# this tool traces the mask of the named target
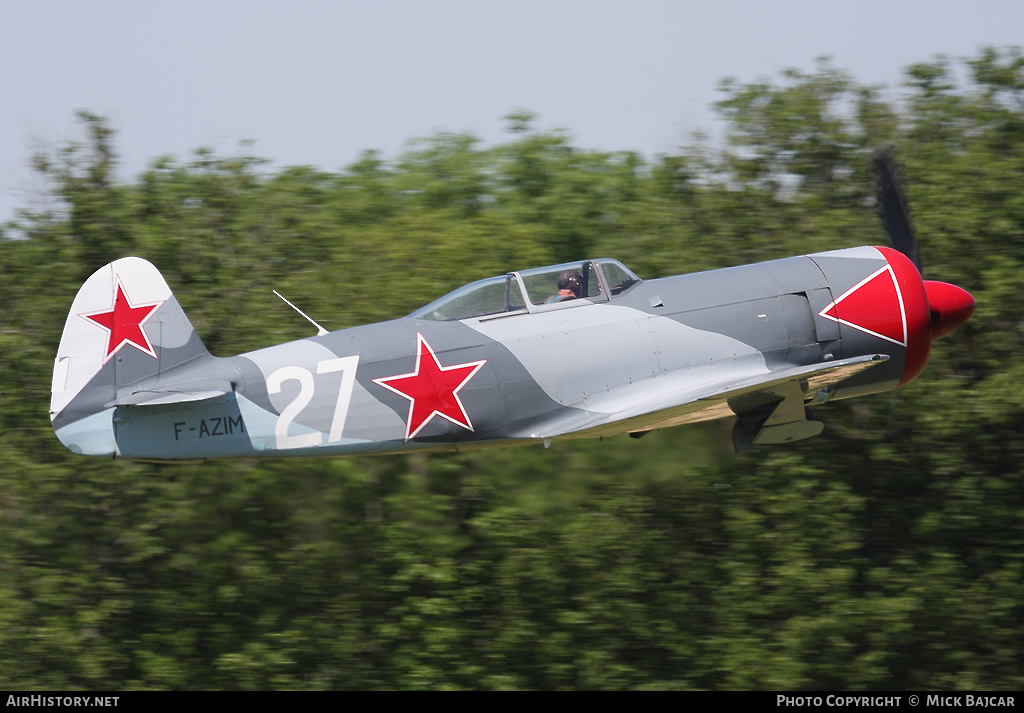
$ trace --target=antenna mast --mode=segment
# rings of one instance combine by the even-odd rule
[[[329,333],[324,328],[275,290],[273,290],[274,294],[284,301],[287,305],[297,312],[314,326],[316,327],[318,331],[317,336],[323,336]]]

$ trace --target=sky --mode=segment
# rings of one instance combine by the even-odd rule
[[[690,143],[693,132],[720,133],[712,104],[722,97],[717,88],[724,76],[747,82],[774,77],[788,67],[811,72],[822,55],[862,84],[884,84],[898,98],[904,67],[943,54],[956,58],[975,56],[983,46],[1024,46],[1024,0],[717,0],[713,3],[678,0],[294,0],[288,2],[188,0],[157,4],[127,0],[0,0],[0,223],[39,200],[46,188],[28,166],[33,151],[84,138],[74,112],[82,109],[107,117],[115,131],[123,181],[132,179],[159,155],[186,159],[196,147],[209,147],[226,156],[245,152],[270,159],[273,167],[302,164],[338,171],[372,148],[394,159],[411,140],[443,131],[475,133],[486,145],[506,140],[504,116],[519,109],[534,112],[540,129],[565,129],[579,148],[609,151],[632,150],[651,157]]]

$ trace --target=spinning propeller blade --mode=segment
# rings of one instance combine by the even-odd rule
[[[878,175],[878,195],[880,216],[894,248],[908,257],[919,272],[923,274],[918,245],[911,227],[905,200],[897,182],[894,162],[889,154],[881,150],[876,153],[874,160]],[[975,300],[966,290],[947,283],[923,280],[931,315],[932,339],[943,337],[953,332],[970,317],[975,307]]]
[[[897,182],[894,163],[887,153],[880,151],[875,155],[874,161],[878,174],[878,192],[879,210],[883,225],[894,248],[906,255],[921,273],[921,263],[919,249],[910,222],[905,200]]]

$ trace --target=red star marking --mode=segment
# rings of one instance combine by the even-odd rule
[[[891,266],[887,264],[848,290],[819,313],[823,317],[846,325],[905,347],[907,346],[907,321],[903,297]]]
[[[132,304],[118,277],[112,310],[79,315],[108,332],[108,344],[103,360],[104,364],[125,345],[129,344],[154,358],[158,358],[150,340],[142,326],[166,300],[137,306]]]
[[[417,333],[417,354],[415,370],[411,373],[382,378],[372,379],[375,383],[400,395],[410,401],[405,440],[412,439],[436,414],[470,431],[475,431],[460,399],[458,393],[487,361],[483,360],[447,366],[441,366],[433,350],[421,334]]]

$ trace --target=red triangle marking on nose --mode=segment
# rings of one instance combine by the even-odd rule
[[[891,267],[887,264],[851,288],[819,313],[821,316],[906,347],[907,343],[907,331],[905,307],[898,283]]]

